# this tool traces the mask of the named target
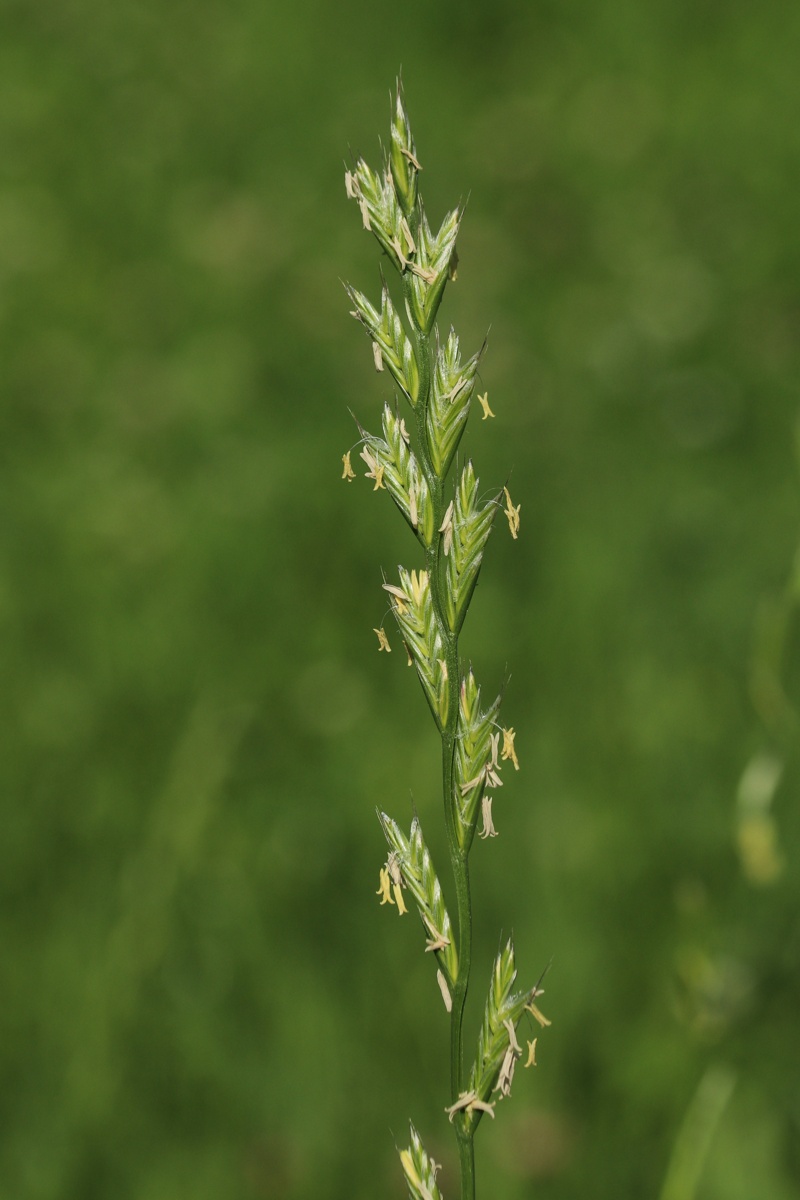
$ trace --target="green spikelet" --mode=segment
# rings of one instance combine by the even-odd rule
[[[414,1126],[410,1124],[411,1145],[405,1150],[399,1152],[411,1200],[443,1200],[436,1181],[438,1167],[428,1155]]]
[[[468,418],[481,351],[471,358],[462,367],[459,349],[459,340],[452,329],[444,346],[439,346],[437,338],[434,369],[426,418],[426,434],[430,455],[437,474],[446,475],[457,449]]]
[[[390,166],[397,196],[404,213],[408,217],[413,211],[417,202],[417,179],[420,169],[410,125],[403,103],[401,87],[398,85],[391,129],[390,156]]]
[[[478,484],[471,461],[463,469],[452,506],[445,515],[444,529],[447,535],[444,550],[448,559],[447,570],[446,607],[450,627],[456,633],[460,631],[476,584],[486,545],[498,507],[499,496],[482,507],[478,501]]]
[[[412,347],[391,299],[388,289],[384,280],[381,297],[381,309],[380,314],[363,294],[345,283],[345,289],[354,307],[351,314],[364,325],[377,349],[375,360],[380,369],[385,364],[413,407],[417,403],[419,391],[419,373]]]
[[[474,832],[478,809],[487,784],[493,788],[501,785],[494,749],[497,745],[495,725],[500,706],[500,697],[486,711],[482,710],[480,704],[480,691],[471,668],[462,681],[460,692],[458,732],[454,760],[454,794],[453,798],[460,844],[467,847]]]
[[[446,725],[450,706],[450,686],[444,641],[431,593],[429,576],[427,571],[409,571],[399,567],[400,586],[384,584],[384,589],[390,593],[394,615],[407,648],[416,668],[435,721],[440,729]]]
[[[399,827],[389,816],[379,811],[378,816],[388,843],[397,860],[404,882],[416,901],[430,943],[426,948],[434,953],[440,968],[444,971],[447,982],[452,987],[458,975],[458,956],[454,942],[451,921],[445,905],[440,884],[433,867],[430,855],[424,842],[418,817],[413,818],[410,835],[407,840]]]
[[[415,243],[405,218],[399,206],[391,173],[377,174],[360,158],[353,173],[348,172],[345,177],[347,194],[358,201],[364,227],[372,232],[396,269],[401,272],[405,270],[414,252]]]
[[[382,424],[384,435],[383,439],[368,433],[359,426],[364,444],[361,455],[368,467],[367,477],[377,479],[376,466],[382,469],[380,480],[423,545],[428,548],[432,543],[435,532],[434,509],[426,477],[409,445],[409,436],[403,423],[387,404],[384,408]]]
[[[420,202],[420,217],[414,261],[410,267],[410,287],[407,293],[407,305],[409,313],[419,330],[426,334],[431,331],[446,283],[450,277],[455,254],[455,247],[460,221],[460,213],[455,209],[446,216],[438,233],[433,235]]]
[[[514,1049],[515,1042],[508,1028],[514,1031],[526,1005],[532,1000],[532,992],[514,993],[512,989],[516,978],[513,943],[510,938],[496,958],[492,974],[483,1021],[479,1035],[476,1059],[470,1074],[469,1089],[475,1092],[480,1100],[488,1103],[508,1054],[515,1061],[518,1056]],[[480,1110],[475,1110],[466,1117],[474,1129],[483,1115]],[[514,1073],[511,1065],[509,1076],[503,1083],[500,1096],[507,1095],[510,1088],[510,1074]]]

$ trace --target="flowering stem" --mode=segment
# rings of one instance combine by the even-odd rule
[[[430,227],[418,194],[419,163],[399,87],[392,119],[390,153],[381,173],[373,171],[362,158],[345,175],[346,194],[358,203],[364,228],[373,232],[388,261],[401,277],[405,307],[404,321],[384,279],[379,309],[351,285],[345,285],[356,317],[369,333],[376,370],[388,372],[414,412],[414,439],[395,407],[384,405],[381,436],[360,429],[367,478],[391,496],[424,550],[424,570],[399,568],[399,582],[383,582],[410,662],[414,666],[441,737],[444,817],[457,909],[452,922],[416,814],[408,837],[386,812],[377,812],[391,850],[380,876],[381,903],[406,913],[402,888],[415,900],[437,968],[437,979],[450,1019],[450,1117],[458,1143],[462,1200],[475,1200],[474,1134],[483,1114],[494,1114],[494,1094],[507,1097],[521,1051],[515,1031],[526,1007],[542,1025],[550,1024],[533,1005],[538,989],[515,993],[516,966],[511,938],[496,956],[474,1060],[467,1075],[464,1068],[463,1022],[471,969],[472,917],[468,860],[479,816],[483,816],[482,838],[494,837],[491,793],[502,785],[500,756],[518,768],[513,730],[499,727],[500,696],[485,709],[472,668],[462,674],[458,642],[501,496],[482,501],[472,462],[461,464],[454,486],[447,481],[469,414],[481,351],[463,363],[454,330],[442,341],[436,327],[437,312],[447,281],[455,278],[457,263],[455,244],[461,217],[459,208],[448,213],[437,233]],[[441,1200],[436,1165],[411,1124],[409,1148],[398,1151],[412,1200]],[[519,529],[519,510],[504,488],[508,526],[515,540]],[[349,451],[343,457],[343,479],[354,480]],[[384,629],[376,629],[380,650],[391,651]],[[478,397],[485,419],[493,416],[486,394]]]

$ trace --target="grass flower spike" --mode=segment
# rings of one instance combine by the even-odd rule
[[[362,158],[345,174],[346,195],[357,203],[364,229],[373,234],[396,280],[381,279],[379,304],[345,284],[353,315],[369,337],[374,365],[397,388],[393,403],[384,403],[379,434],[359,427],[360,453],[372,490],[387,492],[413,533],[420,558],[382,586],[441,739],[443,808],[455,908],[449,911],[417,814],[407,834],[387,812],[377,812],[389,849],[377,892],[381,904],[406,913],[404,894],[415,903],[423,926],[420,952],[435,962],[435,980],[450,1018],[450,1096],[444,1109],[455,1131],[459,1155],[461,1200],[475,1200],[474,1134],[484,1114],[494,1117],[497,1103],[510,1095],[517,1063],[523,1056],[516,1029],[526,1012],[543,1027],[550,1023],[533,1003],[542,990],[514,991],[516,971],[513,942],[509,939],[496,958],[471,1068],[465,1069],[464,1022],[472,953],[472,915],[468,861],[480,821],[480,837],[488,846],[497,835],[492,812],[494,793],[503,786],[503,763],[519,770],[514,728],[499,725],[500,696],[484,708],[473,670],[463,666],[458,643],[497,514],[502,511],[515,541],[520,529],[520,505],[514,505],[506,487],[483,499],[472,461],[460,462],[449,478],[469,416],[483,347],[464,361],[455,331],[442,338],[435,322],[447,285],[456,275],[456,241],[462,216],[458,208],[447,214],[436,232],[430,224],[419,193],[420,162],[399,86],[393,105],[388,157],[377,173]],[[412,1124],[409,1146],[399,1152],[411,1200],[441,1200],[436,1167]],[[486,391],[478,397],[483,420],[493,416]],[[391,651],[383,625],[375,628],[379,650]],[[344,481],[355,479],[349,452],[342,457]],[[528,1044],[527,1066],[535,1063],[536,1039]]]

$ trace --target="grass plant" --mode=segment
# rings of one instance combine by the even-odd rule
[[[516,1029],[527,1011],[541,1027],[550,1024],[537,1007],[540,985],[517,991],[513,939],[506,940],[493,963],[483,1017],[471,1063],[466,1067],[464,1019],[472,966],[472,907],[469,861],[477,832],[485,842],[496,836],[491,805],[505,763],[519,770],[514,730],[499,723],[500,695],[485,707],[473,670],[462,663],[459,640],[497,515],[502,513],[515,540],[520,531],[520,511],[505,486],[484,499],[471,461],[459,461],[458,450],[476,394],[484,421],[494,416],[486,393],[477,396],[478,368],[483,349],[464,359],[454,330],[442,336],[436,320],[447,284],[456,277],[456,243],[463,210],[452,209],[435,232],[430,225],[419,192],[420,165],[399,83],[393,104],[388,156],[377,173],[361,157],[346,173],[346,194],[357,203],[364,228],[373,233],[399,285],[397,305],[384,278],[378,304],[346,284],[353,314],[368,333],[376,370],[391,375],[397,399],[384,405],[379,435],[359,427],[360,456],[375,490],[388,492],[416,539],[422,558],[382,584],[410,666],[415,668],[441,742],[443,807],[455,905],[453,920],[416,814],[407,833],[388,813],[377,811],[389,848],[378,891],[382,903],[406,913],[406,895],[416,903],[443,1002],[450,1017],[450,1095],[446,1110],[458,1143],[461,1200],[475,1200],[474,1138],[479,1124],[511,1090],[516,1065],[523,1056]],[[436,1166],[412,1123],[409,1144],[399,1155],[412,1200],[439,1200]],[[379,650],[390,653],[393,647],[382,624],[375,629]],[[343,457],[342,479],[355,479],[350,450]],[[535,1065],[536,1038],[528,1042],[524,1065]]]

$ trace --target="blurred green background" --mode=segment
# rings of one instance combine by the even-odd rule
[[[521,982],[529,986],[552,955],[536,1071],[518,1072],[513,1096],[478,1133],[479,1193],[488,1200],[658,1197],[700,1081],[719,1115],[695,1195],[701,1200],[788,1200],[800,1191],[800,822],[792,697],[800,694],[788,579],[800,527],[794,443],[799,359],[800,11],[795,5],[636,0],[374,4],[235,0],[4,0],[0,44],[0,350],[2,377],[0,959],[0,1195],[9,1200],[399,1199],[404,1193],[396,1152],[411,1116],[438,1161],[445,1197],[457,1196],[447,1103],[446,1022],[415,918],[402,922],[374,896],[385,851],[374,805],[410,821],[412,796],[444,875],[435,730],[401,653],[379,655],[373,630],[385,613],[380,570],[419,565],[416,546],[385,495],[340,480],[341,456],[357,437],[347,408],[372,429],[390,389],[348,313],[341,277],[376,295],[379,254],[344,195],[343,164],[351,149],[377,164],[395,75],[401,65],[432,221],[467,196],[458,273],[441,310],[471,354],[492,326],[481,378],[498,419],[472,423],[465,443],[488,490],[508,478],[523,521],[517,544],[498,526],[461,644],[489,697],[511,673],[503,710],[521,755],[494,807],[500,838],[475,848],[475,1030],[498,937],[514,929]]]

